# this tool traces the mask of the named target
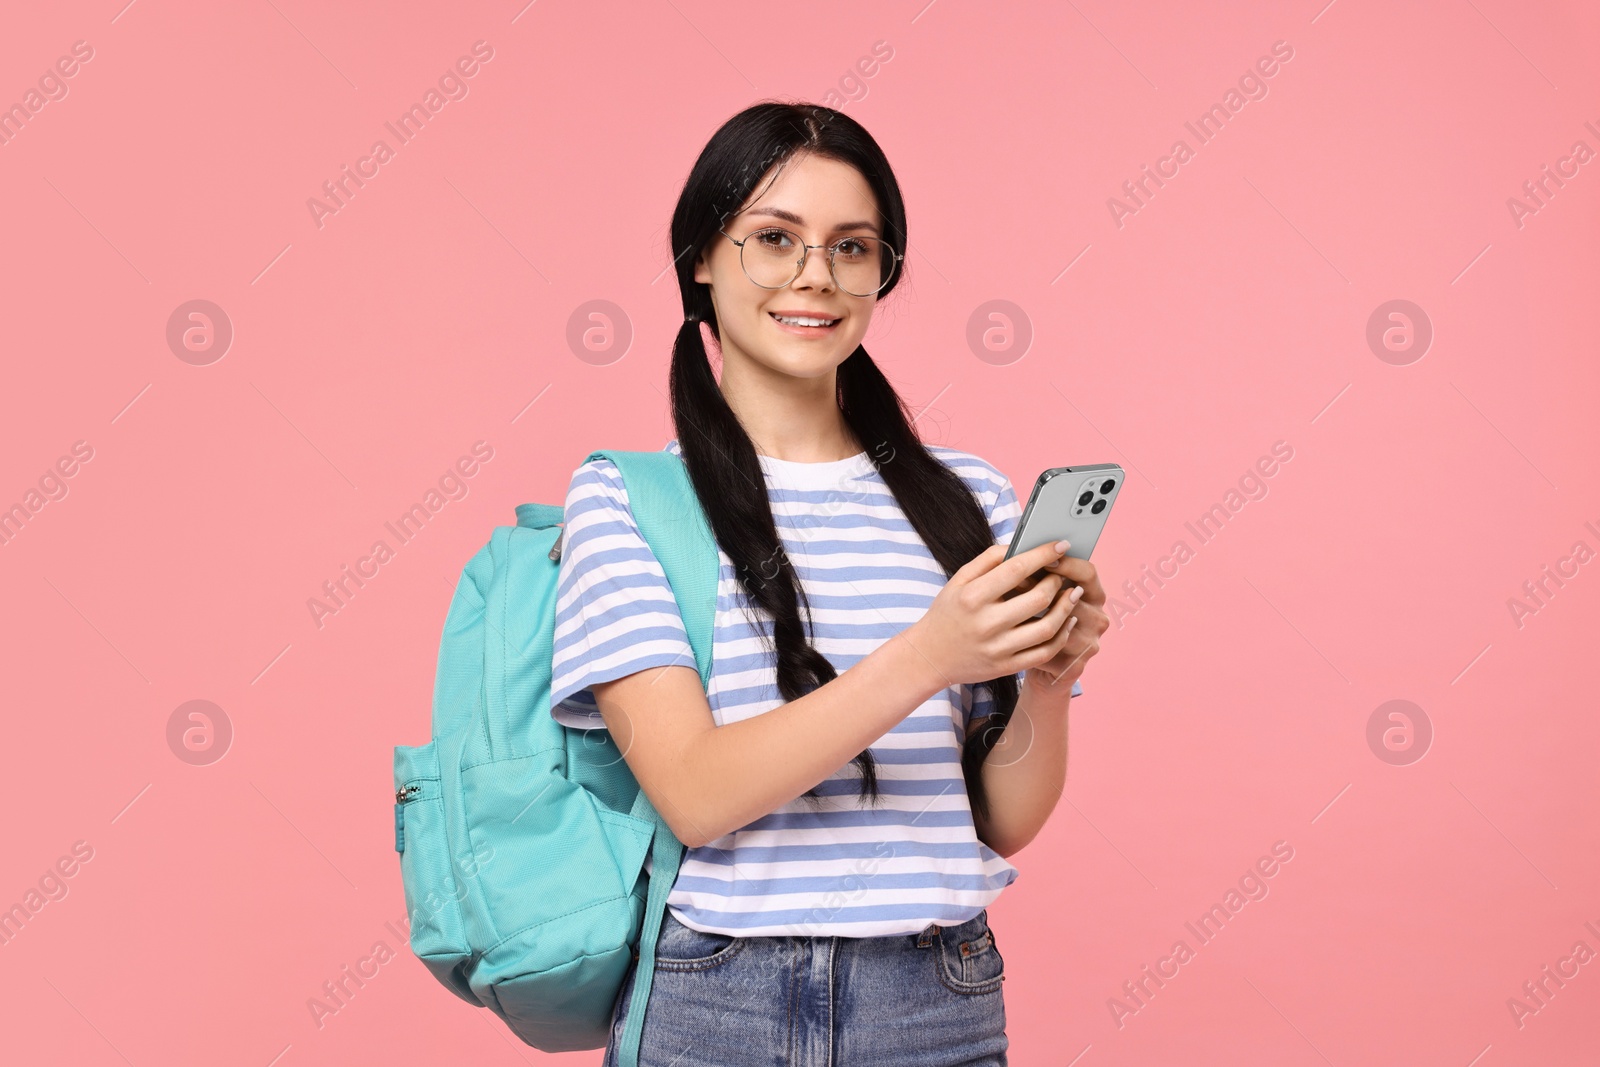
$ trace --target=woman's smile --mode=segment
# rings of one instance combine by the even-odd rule
[[[799,310],[769,311],[768,315],[781,331],[797,336],[812,338],[821,338],[830,336],[842,321],[842,316],[831,316],[821,312],[807,312]]]

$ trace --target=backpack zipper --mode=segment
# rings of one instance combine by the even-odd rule
[[[403,786],[395,792],[395,851],[402,854],[405,848],[404,833],[404,804],[422,790],[422,785],[414,783]]]

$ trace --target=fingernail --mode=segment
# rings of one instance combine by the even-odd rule
[[[1070,542],[1066,540],[1062,540],[1055,543],[1054,547],[1057,553],[1065,553],[1070,546]]]
[[[1072,603],[1076,603],[1081,598],[1084,593],[1084,589],[1081,585],[1073,589],[1069,594],[1069,599]]]

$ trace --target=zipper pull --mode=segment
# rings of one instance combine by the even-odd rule
[[[404,804],[423,788],[418,784],[407,784],[395,792],[395,851],[402,854],[405,848],[404,835]]]

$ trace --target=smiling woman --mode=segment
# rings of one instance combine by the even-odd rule
[[[881,237],[885,224],[871,194],[862,188],[860,174],[854,166],[817,151],[797,151],[794,158],[769,170],[763,195],[718,221],[710,246],[695,262],[692,282],[702,285],[712,304],[713,331],[723,352],[722,396],[735,412],[768,353],[783,362],[783,372],[805,379],[803,420],[786,431],[804,437],[807,423],[821,426],[834,440],[830,455],[858,451],[846,430],[832,389],[824,390],[845,358],[860,347],[878,295],[896,283],[904,256],[891,241]],[[783,450],[778,426],[750,426],[752,435],[771,441],[774,454]],[[760,405],[745,404],[740,420],[763,420]],[[714,271],[731,272],[723,285],[712,284]],[[795,348],[785,337],[811,342]],[[813,456],[777,456],[805,461]]]
[[[1002,559],[1020,509],[1006,475],[973,453],[921,442],[903,401],[862,345],[876,306],[904,277],[908,222],[896,178],[878,144],[854,119],[823,106],[766,102],[737,113],[710,138],[686,181],[671,222],[672,252],[685,315],[672,352],[670,390],[677,456],[716,544],[718,565],[708,676],[701,680],[674,585],[645,537],[621,472],[609,458],[591,458],[573,474],[565,504],[551,669],[550,714],[566,727],[608,730],[646,798],[686,848],[677,870],[649,869],[650,880],[671,879],[655,960],[634,1003],[637,956],[615,1006],[606,1063],[671,1064],[689,1048],[701,1067],[803,1058],[894,1065],[1006,1063],[1003,963],[986,909],[1019,874],[1006,857],[1038,832],[1065,774],[1064,719],[1071,688],[1041,682],[1080,673],[1104,627],[1099,584],[1075,606],[1062,592],[1062,571],[1012,597],[1023,577],[1061,564],[1050,545]],[[988,760],[1015,714],[1025,716],[1030,753],[998,770]]]

